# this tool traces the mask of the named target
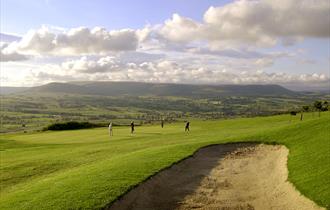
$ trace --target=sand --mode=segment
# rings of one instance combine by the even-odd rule
[[[113,210],[171,210],[175,209],[180,210],[196,209],[219,210],[269,210],[311,210],[322,209],[313,202],[300,194],[291,183],[287,181],[288,174],[287,165],[288,148],[278,145],[248,144],[241,143],[237,144],[229,144],[210,146],[201,149],[190,158],[184,160],[157,174],[129,192],[117,201],[107,208]]]

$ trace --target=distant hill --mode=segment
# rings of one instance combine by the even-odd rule
[[[27,87],[12,87],[0,86],[0,95],[6,95],[16,93],[22,92],[27,90],[31,88]]]
[[[25,92],[36,93],[55,93],[72,94],[91,95],[114,96],[121,96],[125,95],[130,96],[170,96],[193,97],[243,96],[264,96],[295,95],[299,94],[295,92],[278,85],[201,85],[179,84],[148,83],[137,82],[75,82],[71,83],[51,83],[25,90]]]

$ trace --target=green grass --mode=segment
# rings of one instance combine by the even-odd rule
[[[8,134],[0,136],[1,152],[0,184],[1,188],[0,209],[96,209],[101,208],[108,204],[140,182],[164,168],[190,155],[202,146],[228,142],[251,141],[284,144],[289,148],[290,152],[288,161],[289,173],[289,180],[305,195],[319,204],[326,207],[330,207],[330,120],[330,113],[322,113],[321,118],[313,118],[311,114],[305,115],[305,120],[301,122],[298,115],[290,123],[290,116],[285,115],[269,117],[245,118],[217,121],[191,121],[191,130],[189,134],[183,132],[184,124],[180,123],[166,125],[162,130],[159,125],[137,127],[136,134],[130,136],[128,127],[115,127],[113,138],[109,139],[107,128],[69,131],[48,132],[28,134]]]

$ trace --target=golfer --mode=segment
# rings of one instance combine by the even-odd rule
[[[190,122],[188,121],[185,126],[185,132],[189,131]]]
[[[113,136],[113,132],[112,123],[111,121],[108,127],[109,131],[109,136]]]

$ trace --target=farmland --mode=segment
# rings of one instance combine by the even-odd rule
[[[36,92],[38,93],[17,94],[13,94],[1,96],[1,125],[0,132],[4,133],[9,132],[41,130],[51,123],[73,121],[87,121],[97,123],[107,123],[112,120],[117,125],[128,124],[132,119],[139,124],[151,124],[158,121],[162,118],[169,122],[180,121],[189,118],[212,120],[213,119],[225,119],[239,117],[265,116],[270,115],[287,113],[294,110],[299,111],[303,105],[311,105],[316,100],[329,100],[329,95],[323,94],[299,94],[291,96],[283,95],[274,96],[256,95],[221,96],[217,97],[208,96],[206,97],[178,96],[174,94],[167,96],[124,96],[85,95],[73,94]]]

